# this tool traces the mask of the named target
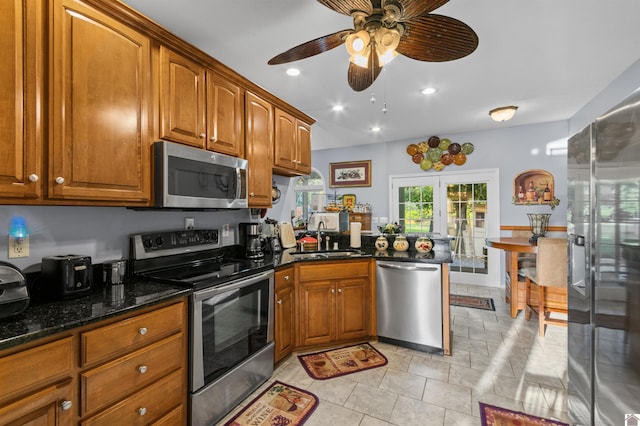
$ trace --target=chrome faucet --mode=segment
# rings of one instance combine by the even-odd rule
[[[321,229],[324,228],[326,232],[326,223],[325,225],[324,221],[319,221],[317,225],[317,234],[318,246],[318,250],[321,250],[322,237],[322,233]]]

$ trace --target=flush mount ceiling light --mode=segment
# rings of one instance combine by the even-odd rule
[[[518,107],[511,105],[513,106],[508,106],[496,108],[489,111],[489,115],[494,121],[501,122],[509,120],[513,117]]]
[[[375,133],[379,132],[381,131],[381,127],[377,126],[375,126],[371,128],[371,131]]]
[[[435,93],[436,91],[436,89],[432,87],[428,87],[428,88],[423,89],[421,93],[425,95],[429,95]]]
[[[332,110],[338,112],[338,111],[342,111],[344,110],[344,106],[340,105],[334,105],[332,108]]]
[[[316,0],[322,5],[338,13],[353,17],[353,28],[341,30],[315,39],[294,47],[270,59],[267,64],[277,65],[304,59],[330,50],[344,44],[349,54],[348,83],[353,90],[360,92],[370,87],[379,75],[383,66],[399,54],[418,61],[437,62],[452,61],[466,56],[475,51],[478,45],[478,36],[468,25],[456,19],[431,13],[449,0]],[[306,21],[301,21],[299,25],[305,25]]]
[[[287,75],[292,76],[296,76],[300,75],[300,70],[296,68],[290,68],[286,70]]]

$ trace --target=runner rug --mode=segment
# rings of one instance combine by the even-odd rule
[[[281,382],[276,381],[257,397],[240,412],[224,425],[227,426],[285,426],[302,425],[314,411],[318,404],[318,398],[314,394]]]
[[[313,379],[323,380],[357,372],[386,365],[388,361],[386,357],[379,352],[368,343],[365,343],[332,350],[297,356],[307,372]]]
[[[482,422],[482,426],[569,426],[568,424],[562,422],[529,415],[524,413],[510,410],[486,404],[480,402],[480,413]]]
[[[494,302],[492,298],[488,298],[465,295],[459,295],[452,294],[450,297],[450,305],[455,306],[466,307],[487,310],[495,311],[495,307]]]

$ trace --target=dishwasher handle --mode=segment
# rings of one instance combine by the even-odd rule
[[[432,272],[437,272],[439,269],[436,267],[428,267],[408,266],[398,265],[386,263],[382,264],[383,263],[378,263],[377,267],[378,266],[382,268],[393,269],[413,271],[417,270],[421,271]]]

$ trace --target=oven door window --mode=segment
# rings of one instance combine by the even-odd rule
[[[263,280],[251,285],[217,294],[202,301],[202,338],[204,377],[205,383],[209,383],[249,356],[257,352],[268,344],[270,339],[269,326],[269,280]]]
[[[219,199],[234,199],[236,192],[236,169],[231,167],[201,162],[183,158],[170,156],[168,160],[168,168],[169,172],[167,189],[170,195],[204,198]]]

